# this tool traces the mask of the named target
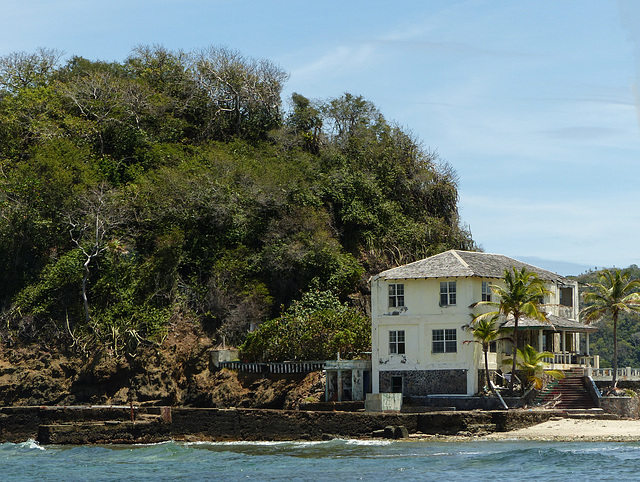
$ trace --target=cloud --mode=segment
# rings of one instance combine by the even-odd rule
[[[340,46],[316,60],[310,63],[294,69],[292,72],[292,76],[303,78],[321,75],[324,77],[345,75],[351,72],[358,72],[372,60],[376,54],[372,44],[366,43],[361,45],[351,46]]]

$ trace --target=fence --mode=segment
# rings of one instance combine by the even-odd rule
[[[618,368],[617,373],[617,379],[619,380],[640,381],[640,368],[623,367],[625,368]],[[602,381],[611,380],[613,375],[613,368],[600,368],[598,369],[592,369],[591,371],[593,379],[597,381]]]
[[[219,362],[219,367],[234,370],[256,373],[270,373],[283,374],[306,373],[323,370],[325,365],[325,361],[307,361],[293,362],[271,363],[252,363],[236,361],[228,361],[224,362]]]

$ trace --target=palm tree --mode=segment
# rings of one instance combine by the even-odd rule
[[[497,319],[500,315],[506,319],[513,317],[514,322],[512,368],[510,384],[510,391],[513,392],[515,379],[518,338],[518,322],[523,317],[546,322],[546,315],[541,309],[543,295],[551,293],[545,288],[544,281],[523,266],[520,271],[514,267],[510,270],[505,268],[504,279],[505,287],[492,285],[491,289],[499,298],[499,302],[489,301],[478,302],[473,306],[489,306],[497,309],[474,317],[474,323],[484,319]]]
[[[592,283],[586,284],[596,291],[586,293],[584,300],[587,305],[581,312],[587,324],[602,319],[606,314],[610,314],[613,324],[613,332],[614,344],[612,384],[615,388],[617,381],[618,355],[617,328],[618,317],[621,312],[640,312],[640,293],[633,292],[640,287],[640,280],[629,281],[629,275],[621,274],[620,270],[611,271],[607,269],[600,272],[599,283]]]
[[[547,351],[539,352],[530,345],[526,345],[522,350],[517,349],[517,364],[521,371],[525,373],[530,384],[537,390],[541,389],[543,385],[543,373],[558,379],[564,378],[564,373],[559,370],[546,370],[547,363],[543,359],[553,357],[552,353]],[[513,363],[513,359],[504,359],[505,364]]]
[[[490,343],[508,338],[503,336],[506,330],[505,329],[496,327],[493,319],[482,319],[470,325],[473,334],[474,340],[468,340],[463,343],[476,343],[481,344],[484,356],[485,376],[485,382],[492,392],[495,393],[495,389],[492,383],[490,383],[488,358],[488,354],[490,347]]]

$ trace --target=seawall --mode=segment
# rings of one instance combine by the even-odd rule
[[[333,437],[356,438],[371,437],[388,426],[404,426],[409,433],[440,434],[470,434],[480,431],[507,431],[543,422],[554,416],[562,415],[561,411],[489,411],[406,413],[333,412],[248,409],[217,409],[158,407],[129,408],[125,406],[103,407],[10,407],[0,408],[0,442],[19,442],[34,438],[43,444],[130,443],[149,443],[167,440],[202,440],[213,441],[248,440],[320,440]]]

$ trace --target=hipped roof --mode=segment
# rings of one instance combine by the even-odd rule
[[[593,332],[598,331],[598,328],[594,326],[586,325],[580,322],[563,317],[550,314],[546,314],[547,322],[537,320],[527,317],[520,317],[518,324],[518,330],[544,329],[558,331],[585,332]],[[506,328],[514,328],[514,320],[512,316],[502,326]]]
[[[511,270],[514,266],[518,271],[523,267],[534,273],[543,280],[563,285],[571,283],[567,278],[549,271],[517,260],[503,255],[457,250],[451,250],[418,261],[384,271],[373,277],[373,279],[411,279],[434,278],[469,277],[494,278],[499,279],[504,277],[505,268]]]

